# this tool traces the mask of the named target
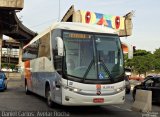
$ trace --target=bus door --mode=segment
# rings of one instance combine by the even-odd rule
[[[59,103],[63,103],[61,102],[62,100],[62,89],[61,82],[61,78],[57,73],[55,81],[55,87],[53,92],[55,96],[55,101]]]

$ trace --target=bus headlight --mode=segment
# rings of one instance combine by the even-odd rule
[[[76,92],[80,92],[82,90],[74,87],[71,87],[63,85],[64,89],[68,89],[70,91]]]
[[[76,92],[80,92],[82,90],[77,88],[72,87],[68,87],[70,91]]]
[[[73,88],[73,91],[76,92],[80,92],[81,90],[82,89]]]

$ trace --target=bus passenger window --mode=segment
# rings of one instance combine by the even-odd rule
[[[47,34],[40,38],[39,45],[39,49],[38,56],[41,57],[46,57],[50,60],[51,60],[50,49],[50,33],[47,33]]]

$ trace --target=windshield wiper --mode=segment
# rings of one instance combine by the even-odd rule
[[[113,80],[113,79],[110,73],[110,72],[105,64],[103,60],[99,60],[100,62],[100,64],[101,62],[103,66],[105,71],[107,72],[109,77],[111,80],[112,82]]]
[[[86,77],[90,70],[94,62],[94,59],[92,59],[85,73],[83,77],[83,82],[84,82]]]
[[[110,72],[104,62],[101,58],[101,51],[98,51],[99,59],[100,65],[102,62],[102,65],[104,69],[108,74],[110,80],[113,81],[114,79],[112,77]]]

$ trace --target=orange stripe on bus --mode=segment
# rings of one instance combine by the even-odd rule
[[[99,84],[97,84],[96,87],[97,89],[101,89],[101,85]]]
[[[25,78],[26,78],[28,82],[27,81],[28,84],[26,85],[31,86],[32,85],[31,76],[30,65],[30,61],[26,61],[24,64],[25,68]]]
[[[31,78],[30,65],[30,61],[26,61],[25,64],[25,78],[29,79],[30,78]]]

